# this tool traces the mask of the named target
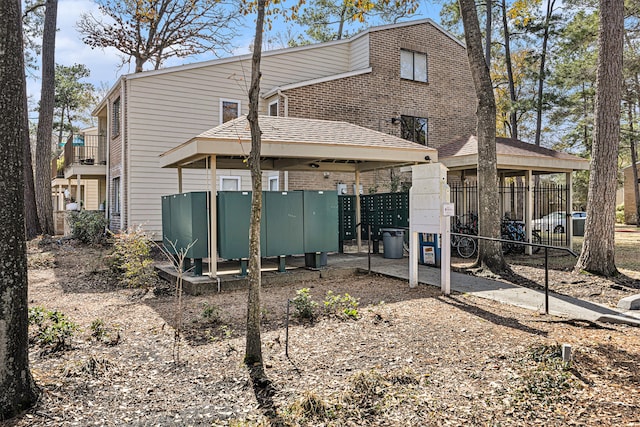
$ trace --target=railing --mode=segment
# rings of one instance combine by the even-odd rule
[[[64,178],[64,170],[58,170],[58,157],[55,158],[51,160],[51,179],[60,178]]]
[[[514,245],[524,245],[533,247],[544,248],[545,261],[544,265],[545,269],[545,281],[544,285],[545,293],[545,314],[549,314],[549,284],[548,261],[548,251],[551,250],[565,251],[577,258],[579,256],[569,248],[537,243],[533,243],[488,237],[473,235],[458,233],[449,233],[453,236],[465,237],[473,239],[478,239],[503,243]]]
[[[106,165],[106,137],[103,135],[86,135],[82,136],[76,135],[71,135],[65,144],[64,149],[65,168],[72,165]]]

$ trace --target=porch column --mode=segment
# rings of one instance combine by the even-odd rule
[[[64,202],[65,204],[64,195],[64,190],[62,190],[62,185],[58,183],[57,190],[57,210],[62,211],[66,210],[65,209]]]
[[[182,193],[183,183],[182,172],[182,168],[180,167],[177,168],[178,180],[178,193]],[[214,181],[215,181],[215,176],[213,177]]]
[[[356,212],[356,224],[361,224],[361,216],[360,193],[360,171],[355,171],[355,188]],[[356,228],[356,236],[357,248],[358,254],[361,250],[361,243],[362,245],[361,236],[361,232],[362,226],[358,225]],[[371,239],[371,236],[368,236],[369,240]]]
[[[76,199],[76,202],[80,208],[81,211],[83,208],[83,203],[81,203],[81,174],[78,174],[77,177]]]
[[[573,191],[572,188],[572,172],[566,172],[566,190],[567,194],[566,217],[566,227],[565,231],[567,234],[567,242],[569,249],[573,250],[573,228],[572,205],[573,207],[572,196]]]
[[[534,194],[533,187],[534,183],[532,170],[526,170],[525,173],[525,197],[524,216],[526,234],[526,238],[528,242],[532,242],[532,226],[533,216]],[[532,252],[532,246],[526,246],[526,254],[531,256]]]
[[[216,155],[211,155],[208,159],[210,167],[210,180],[209,199],[210,203],[209,216],[210,220],[209,229],[210,229],[209,236],[209,277],[213,278],[217,278],[217,215],[216,192]],[[180,183],[180,191],[182,191],[181,185]]]

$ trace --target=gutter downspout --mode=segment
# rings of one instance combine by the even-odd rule
[[[288,117],[289,97],[282,92],[280,88],[277,91],[278,96],[283,98],[284,100],[284,117]],[[284,191],[288,191],[288,171],[284,171],[283,181],[284,181],[283,185],[283,189]]]

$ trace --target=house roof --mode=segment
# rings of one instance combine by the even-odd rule
[[[549,149],[514,139],[497,137],[496,142],[497,165],[499,169],[530,170],[537,172],[565,172],[575,170],[589,170],[589,160],[567,153]],[[438,148],[440,161],[451,170],[477,168],[478,141],[476,135],[469,135],[457,139]]]
[[[437,161],[437,150],[390,135],[345,122],[286,117],[260,116],[259,122],[262,133],[261,155],[262,159],[261,168],[267,170],[312,170],[356,172],[423,163],[430,161]],[[246,115],[211,129],[162,154],[160,160],[160,167],[205,168],[205,160],[208,156],[215,155],[218,168],[243,169],[247,167],[245,161],[251,149],[251,135],[248,121]]]

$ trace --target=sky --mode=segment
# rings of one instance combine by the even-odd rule
[[[91,76],[85,80],[97,87],[105,86],[110,89],[120,75],[134,72],[132,64],[121,67],[121,60],[118,52],[115,48],[101,49],[92,49],[83,43],[80,35],[76,29],[76,24],[82,13],[90,12],[99,15],[98,8],[92,0],[59,0],[58,9],[55,63],[70,66],[77,63],[86,65],[91,70]],[[238,31],[240,35],[234,42],[234,46],[231,52],[221,56],[237,55],[249,53],[249,47],[253,41],[254,23],[254,16],[244,17],[244,24]],[[423,2],[418,11],[410,19],[422,19],[428,17],[439,23],[439,7],[431,2]],[[34,76],[27,77],[27,90],[33,105],[39,100],[39,95],[41,82],[37,75],[39,69]],[[208,60],[217,58],[212,54],[195,57],[174,59],[166,62],[164,66],[172,66]],[[278,33],[284,33],[288,24],[279,21],[275,21],[272,29],[265,34],[264,39],[274,38]],[[301,33],[302,29],[298,28],[293,30]],[[282,46],[273,45],[272,49]],[[34,116],[33,112],[30,117]]]

